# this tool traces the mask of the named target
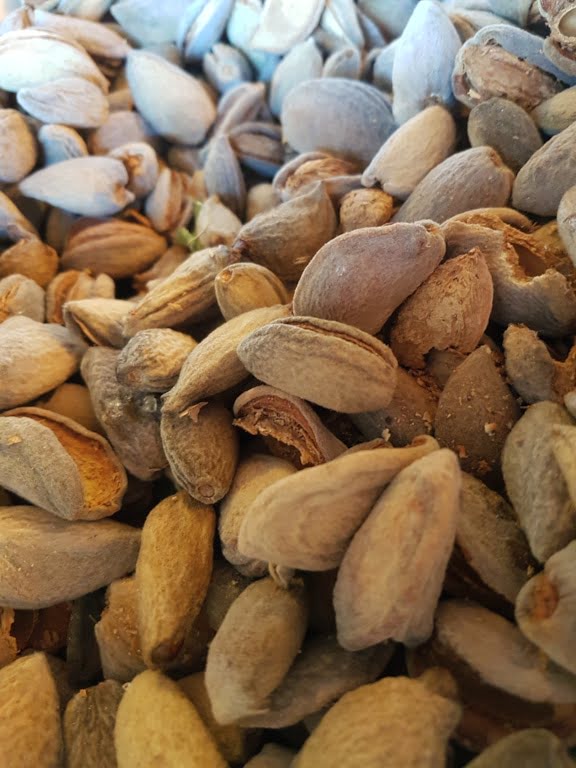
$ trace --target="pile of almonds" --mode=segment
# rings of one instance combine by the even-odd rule
[[[3,0],[0,13],[0,768],[43,768],[570,768],[576,751],[576,7],[563,0],[17,0]]]

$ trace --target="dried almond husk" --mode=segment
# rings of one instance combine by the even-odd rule
[[[66,270],[55,276],[48,285],[46,293],[46,316],[48,322],[64,324],[63,307],[66,303],[85,299],[96,298],[115,299],[115,285],[113,280],[109,275],[101,274],[94,276],[87,270],[83,271],[75,270]]]
[[[71,600],[107,585],[131,571],[135,567],[140,541],[140,531],[115,521],[73,522],[63,520],[39,508],[28,506],[0,507],[0,548],[4,552],[0,599],[3,605],[23,609],[38,609]]]
[[[114,730],[117,711],[124,692],[123,687],[117,681],[107,680],[93,687],[80,690],[67,705],[63,721],[63,725],[67,764],[68,768],[116,768],[117,764],[114,740]]]
[[[153,668],[174,660],[183,646],[186,636],[197,618],[204,601],[212,573],[213,543],[216,522],[214,509],[194,502],[184,491],[163,500],[147,516],[142,532],[142,541],[135,574],[138,600],[138,623],[143,659],[148,666]],[[175,541],[179,545],[174,549]]]
[[[127,485],[126,472],[107,441],[100,435],[89,431],[70,419],[53,412],[33,407],[24,407],[5,412],[0,419],[0,450],[2,454],[0,482],[3,486],[34,504],[66,520],[95,520],[112,515],[119,510]]]
[[[445,763],[448,742],[460,718],[461,708],[453,699],[453,682],[447,674],[449,694],[428,687],[426,679],[411,680],[405,677],[388,677],[345,694],[325,715],[303,746],[294,763],[294,768],[331,768],[336,765],[352,766],[360,760],[365,768],[395,768],[399,766],[418,766],[422,768],[435,768]]]
[[[445,385],[439,399],[434,424],[434,433],[439,443],[458,453],[463,469],[481,477],[498,471],[501,453],[508,435],[520,416],[520,408],[497,368],[490,349],[484,345],[468,355],[464,361],[457,366]]]
[[[363,450],[363,446],[322,465],[308,468],[278,481],[260,493],[249,508],[241,525],[238,546],[242,555],[290,567],[306,570],[328,570],[340,564],[352,538],[367,516],[384,489],[397,473],[417,459],[436,450],[439,446],[433,438],[425,436],[415,439],[411,446],[397,449],[381,448]],[[330,515],[327,520],[326,511],[329,507]]]
[[[182,367],[190,352],[197,346],[197,342],[189,335],[168,329],[149,329],[138,332],[123,348],[118,358],[116,371],[119,383],[137,391],[164,393],[176,384]]]
[[[438,267],[432,274],[401,307],[391,333],[391,347],[400,364],[410,368],[423,368],[425,364],[425,355],[433,349],[442,350],[450,348],[460,352],[471,352],[478,344],[486,328],[491,314],[493,298],[493,282],[485,260],[480,250],[474,249],[468,253],[449,260]]]
[[[218,529],[223,556],[243,575],[257,577],[267,575],[268,563],[264,561],[247,557],[238,551],[238,538],[242,523],[249,511],[251,505],[260,493],[282,478],[292,475],[296,472],[296,467],[283,459],[256,453],[240,461],[229,491],[221,502]]]
[[[432,633],[434,616],[455,536],[460,501],[461,475],[456,456],[450,451],[443,449],[418,459],[397,474],[354,536],[343,558],[334,590],[334,602],[339,643],[349,651],[360,650],[388,640],[399,641],[410,647],[423,643]],[[421,574],[426,569],[426,581],[422,585]]]
[[[118,708],[114,735],[118,768],[129,768],[136,765],[151,766],[159,761],[174,765],[186,765],[190,768],[226,768],[227,764],[219,751],[216,743],[193,704],[176,683],[158,671],[147,670],[136,677],[127,688]],[[146,734],[146,739],[140,738],[143,730]]]
[[[67,239],[61,261],[62,267],[68,269],[89,269],[95,273],[104,273],[115,279],[128,277],[149,268],[168,248],[166,240],[149,226],[119,219],[105,219],[83,218],[74,224]]]
[[[58,271],[58,255],[54,249],[36,239],[23,239],[0,254],[0,278],[15,274],[20,274],[33,280],[45,289]]]
[[[57,687],[46,656],[42,653],[36,653],[17,660],[0,670],[0,763],[6,766],[36,766],[43,768],[60,768],[63,753],[63,748],[60,721],[60,711]]]
[[[163,412],[161,419],[161,433],[163,448],[175,481],[195,499],[204,504],[212,504],[222,499],[228,491],[233,481],[238,459],[238,435],[232,424],[232,415],[224,406],[217,402],[202,402],[190,407],[181,415]]]
[[[81,373],[88,387],[95,414],[122,463],[130,473],[142,480],[147,481],[158,477],[167,465],[160,434],[160,423],[159,404],[153,394],[137,392],[119,383],[116,371],[120,353],[116,350],[105,347],[92,347],[85,353],[81,367]]]
[[[288,591],[279,586],[269,577],[255,582],[242,592],[232,605],[210,646],[205,673],[205,682],[216,721],[225,726],[260,713],[268,707],[270,694],[280,684],[300,649],[306,631],[308,614],[303,583],[294,583]]]

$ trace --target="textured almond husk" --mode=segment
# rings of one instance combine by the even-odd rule
[[[265,383],[327,408],[346,413],[353,413],[385,407],[391,400],[396,384],[396,360],[390,349],[383,343],[359,329],[338,322],[308,317],[292,317],[273,322],[253,332],[239,344],[237,351],[241,361],[252,374]]]
[[[23,315],[29,317],[37,322],[44,323],[44,312],[45,299],[44,290],[34,281],[19,274],[14,274],[0,280],[0,323],[12,316]]]
[[[213,715],[209,697],[205,686],[204,673],[200,672],[177,681],[180,688],[195,707],[216,743],[224,759],[232,763],[245,763],[254,748],[259,741],[259,731],[246,729],[236,725],[220,725],[215,719]]]
[[[216,302],[214,283],[217,274],[229,264],[238,260],[238,256],[225,246],[216,246],[192,254],[166,278],[152,288],[135,307],[127,319],[124,329],[127,335],[132,336],[139,331],[149,328],[173,327],[203,319]]]
[[[572,652],[576,630],[573,615],[573,609],[575,589],[574,554],[576,543],[572,541],[568,546],[553,555],[547,562],[543,571],[532,578],[523,588],[517,597],[515,615],[519,628],[525,636],[558,664],[572,673],[576,675],[576,666]]]
[[[448,380],[440,397],[434,423],[434,433],[440,444],[450,448],[458,454],[464,470],[481,477],[498,470],[502,450],[508,435],[520,416],[520,409],[514,397],[498,371],[488,347],[482,346],[471,354],[458,366]]]
[[[225,561],[215,560],[211,580],[203,609],[205,611],[208,623],[212,630],[217,631],[224,619],[231,605],[239,595],[253,580],[240,574],[237,569]]]
[[[98,297],[69,301],[64,304],[62,314],[65,327],[82,342],[97,346],[121,348],[125,345],[125,338],[123,333],[124,321],[134,306],[130,301],[111,298],[102,298]]]
[[[126,691],[118,709],[115,731],[116,754],[119,768],[128,768],[137,764],[144,765],[160,760],[176,765],[188,765],[192,768],[226,768],[227,764],[193,704],[176,683],[159,672],[148,670],[137,676]],[[146,740],[140,737],[142,729],[147,733]]]
[[[358,164],[321,152],[304,152],[284,164],[276,174],[273,180],[273,188],[280,199],[284,202],[307,191],[319,181],[330,181],[353,175],[358,169]],[[326,188],[330,189],[330,184],[326,184]]]
[[[83,219],[74,225],[67,240],[61,261],[62,267],[66,269],[91,269],[95,274],[104,273],[115,279],[128,277],[149,268],[166,250],[167,246],[166,240],[149,227],[141,224],[115,219]]]
[[[416,377],[399,367],[397,371],[397,385],[392,399],[386,408],[352,415],[352,421],[367,440],[380,438],[384,435],[389,435],[390,440],[395,447],[406,446],[419,435],[431,434],[437,407],[438,393],[433,383]]]
[[[127,58],[126,75],[136,107],[144,119],[149,122],[157,134],[174,143],[194,145],[202,142],[216,117],[216,109],[210,96],[199,81],[180,68],[148,50],[131,51]],[[162,89],[150,89],[150,82],[162,82]]]
[[[216,522],[214,510],[191,500],[185,492],[163,499],[149,514],[143,527],[141,547],[136,568],[136,585],[138,601],[139,630],[144,661],[150,668],[172,661],[181,649],[186,636],[197,617],[203,604],[212,573],[213,543]]]
[[[337,221],[333,206],[323,184],[319,182],[301,195],[257,216],[242,227],[235,242],[234,247],[242,256],[269,268],[282,280],[297,280],[318,249],[332,238],[336,231]]]
[[[16,242],[22,239],[25,241],[35,241],[39,242],[39,236],[36,228],[21,212],[18,208],[6,194],[2,192],[0,194],[0,234],[11,241]]]
[[[104,347],[92,347],[86,353],[82,361],[81,372],[90,392],[93,408],[98,420],[104,429],[119,458],[130,473],[142,480],[147,481],[158,477],[167,464],[160,435],[159,404],[152,394],[135,392],[119,383],[116,372],[120,352]]]
[[[541,136],[534,121],[526,111],[515,102],[495,97],[479,104],[473,108],[468,120],[467,131],[470,142],[473,147],[486,145],[491,146],[499,153],[503,160],[514,172],[518,171],[543,144]]]
[[[281,458],[259,454],[255,454],[242,460],[239,464],[229,491],[221,502],[218,526],[219,537],[223,555],[241,574],[252,577],[266,576],[268,569],[268,562],[243,556],[238,549],[238,539],[241,526],[253,503],[259,494],[283,478],[293,475],[296,471],[295,466]]]
[[[278,277],[270,270],[258,264],[240,263],[231,265],[220,272],[217,276],[215,282],[216,299],[223,317],[227,320],[254,309],[288,303],[289,295],[285,287]]]
[[[63,306],[68,302],[73,302],[85,299],[98,298],[115,299],[115,285],[113,279],[105,274],[100,274],[95,277],[88,271],[68,270],[58,274],[50,282],[46,291],[46,316],[48,322],[64,324]]]
[[[340,566],[334,592],[334,603],[339,644],[348,650],[360,650],[388,640],[397,640],[410,647],[423,643],[432,633],[434,616],[456,532],[461,482],[460,471],[456,457],[452,452],[443,449],[415,461],[399,473],[382,495],[351,541]],[[422,586],[420,578],[423,567],[427,570],[426,584]]]
[[[341,648],[334,636],[312,638],[306,643],[282,682],[272,694],[268,711],[245,719],[244,725],[268,728],[281,728],[296,724],[311,714],[322,712],[325,708],[330,706],[347,692],[372,682],[381,675],[391,658],[394,651],[394,645],[378,646],[355,654]]]
[[[238,546],[242,555],[290,567],[313,571],[331,569],[339,565],[353,536],[364,521],[383,490],[399,471],[416,460],[437,449],[438,445],[432,437],[418,437],[408,448],[359,450],[344,455],[320,466],[308,468],[278,481],[260,493],[249,508],[241,525]],[[330,507],[330,519],[326,520],[326,510]]]
[[[99,24],[87,19],[76,17],[72,15],[63,15],[52,13],[42,9],[35,9],[32,16],[34,28],[45,29],[75,40],[93,57],[97,59],[124,59],[131,48],[127,41],[113,29],[103,24]]]
[[[189,256],[189,250],[181,246],[170,246],[151,267],[143,272],[136,274],[133,281],[134,287],[139,292],[146,289],[150,289],[159,281],[172,274],[178,266],[180,266]]]
[[[0,278],[15,274],[21,274],[37,282],[40,287],[45,288],[55,276],[58,269],[58,255],[54,249],[38,240],[34,239],[23,239],[0,254]]]
[[[40,768],[58,768],[61,764],[63,750],[58,693],[46,656],[42,653],[35,653],[14,662],[0,671],[0,735],[0,762],[7,766],[21,766],[34,765]]]
[[[0,428],[2,451],[2,467],[0,484],[31,502],[66,520],[95,520],[115,514],[120,507],[127,483],[125,471],[109,444],[103,437],[56,413],[33,407],[27,407],[6,411],[0,419]]]
[[[164,399],[163,413],[183,413],[185,409],[213,395],[221,393],[242,382],[249,374],[237,353],[238,345],[254,331],[277,319],[290,316],[289,306],[276,306],[259,308],[235,317],[218,327],[204,338],[189,355],[183,365],[177,382]]]
[[[1,549],[11,558],[2,569],[2,604],[21,609],[34,609],[46,607],[79,597],[108,584],[134,569],[140,541],[140,531],[114,521],[72,522],[59,519],[50,513],[36,507],[13,506],[0,508]]]
[[[365,766],[388,768],[401,765],[434,768],[445,763],[448,742],[460,718],[461,708],[455,701],[427,687],[425,680],[411,680],[405,677],[388,677],[375,683],[362,686],[344,695],[324,716],[305,744],[294,763],[294,768],[330,768],[335,765],[353,765],[360,756]]]
[[[205,682],[216,721],[224,725],[238,722],[267,708],[270,694],[280,684],[300,649],[306,630],[308,614],[305,593],[302,583],[295,583],[289,591],[281,588],[270,577],[255,582],[240,594],[231,607],[210,646],[205,673]]]
[[[238,435],[232,424],[232,415],[224,406],[216,402],[207,403],[203,402],[188,408],[184,414],[163,413],[161,419],[161,432],[163,447],[176,483],[189,493],[196,500],[205,504],[212,504],[222,499],[228,491],[232,483],[238,459]]]
[[[489,214],[471,212],[458,219],[449,220],[443,227],[449,257],[457,256],[477,247],[485,256],[494,283],[494,299],[492,319],[499,324],[521,323],[548,336],[563,336],[573,332],[576,327],[576,295],[568,279],[558,268],[548,249],[534,237],[506,224],[499,218]]]
[[[86,129],[99,127],[105,123],[109,115],[109,107],[107,97],[97,85],[82,77],[69,76],[36,85],[20,88],[17,94],[18,104],[32,116],[46,124],[63,124],[71,127]]]
[[[147,142],[155,149],[159,149],[159,138],[150,125],[143,117],[131,107],[111,112],[106,122],[100,127],[89,132],[87,139],[88,149],[92,155],[105,155],[129,142]]]
[[[176,383],[184,362],[197,343],[191,336],[168,329],[149,329],[138,332],[124,347],[117,360],[117,375],[119,383],[138,391],[163,393],[172,388]]]
[[[107,216],[116,214],[134,200],[134,195],[124,187],[129,181],[127,172],[123,164],[114,158],[96,157],[90,156],[71,159],[44,168],[30,175],[20,183],[19,188],[23,195],[83,216]]]
[[[487,326],[491,314],[493,299],[493,285],[491,275],[482,252],[477,249],[445,262],[418,288],[400,309],[391,333],[391,347],[400,364],[410,368],[424,368],[426,354],[433,349],[442,350],[450,348],[463,353],[470,352],[477,346]]]
[[[138,617],[138,599],[135,578],[124,578],[112,583],[107,592],[107,607],[94,629],[99,649],[104,677],[122,682],[128,682],[147,667],[143,660],[139,634]],[[207,646],[214,633],[208,624],[206,615],[202,612],[187,635],[182,649],[174,661],[166,664],[166,669],[180,675],[193,673],[202,669],[205,661]]]
[[[117,764],[114,741],[114,729],[117,711],[124,692],[119,682],[108,680],[95,686],[79,691],[68,704],[64,717],[63,724],[67,764],[69,768],[116,768]]]
[[[106,93],[108,89],[108,82],[95,63],[86,52],[84,48],[69,37],[64,37],[50,31],[33,28],[29,28],[5,33],[0,44],[0,88],[12,92],[17,92],[22,88],[40,85],[64,77],[83,77],[96,85]]]
[[[566,362],[559,362],[553,358],[548,348],[535,332],[521,325],[509,325],[504,334],[503,344],[506,360],[506,374],[516,392],[529,404],[545,400],[560,402],[563,395],[574,388],[574,368],[569,358]]]
[[[389,101],[386,96],[375,88],[366,84],[343,78],[322,78],[302,81],[291,90],[284,100],[281,118],[284,140],[299,152],[321,151],[366,165],[395,128]],[[321,120],[315,119],[319,113],[323,116]]]
[[[439,104],[424,109],[397,129],[383,145],[363,173],[362,184],[369,187],[379,184],[384,191],[398,199],[405,200],[428,173],[452,154],[456,143],[456,124],[450,113]]]
[[[544,657],[539,650],[525,639],[517,628],[501,617],[471,602],[452,600],[441,604],[437,613],[435,634],[430,642],[411,652],[408,659],[410,673],[418,674],[431,666],[441,665],[450,671],[457,680],[464,711],[462,720],[455,735],[456,740],[475,752],[479,752],[502,737],[521,729],[539,727],[548,728],[570,744],[574,744],[576,706],[573,702],[574,678]],[[499,663],[497,669],[492,665],[493,653],[498,653]]]
[[[411,222],[427,219],[433,220],[439,224],[458,213],[484,207],[507,205],[512,189],[515,174],[504,164],[496,151],[489,147],[477,147],[456,154],[446,159],[427,174],[415,188],[408,199],[393,218],[394,222]]]
[[[271,387],[259,386],[248,390],[239,396],[234,403],[235,424],[251,434],[263,436],[271,452],[287,459],[300,468],[301,467],[320,464],[335,458],[346,450],[346,446],[325,427],[312,409],[302,400]]]
[[[473,599],[486,607],[508,615],[521,589],[528,579],[531,571],[536,567],[525,536],[518,524],[512,509],[502,497],[473,476],[463,473],[459,515],[457,522],[455,545],[448,568],[445,589],[452,596]]]
[[[0,171],[0,182],[5,183],[13,183],[19,181],[31,172],[37,160],[37,149],[33,133],[23,117],[18,111],[11,109],[0,109],[0,157],[2,161],[2,167]]]
[[[555,216],[562,197],[566,191],[576,183],[576,164],[571,151],[576,133],[576,125],[571,125],[562,132],[548,140],[530,159],[519,172],[514,184],[512,200],[516,209],[541,216]]]
[[[576,537],[576,509],[570,497],[569,490],[553,451],[552,438],[554,425],[571,427],[574,423],[566,410],[558,404],[549,402],[540,402],[529,407],[514,427],[507,439],[502,454],[502,469],[507,493],[526,535],[533,553],[540,562],[544,562]]]
[[[430,222],[414,224],[397,224],[386,227],[370,227],[342,235],[330,241],[318,251],[300,278],[294,296],[294,313],[334,320],[355,326],[368,333],[377,333],[397,307],[427,279],[441,262],[445,251],[444,239],[438,227]]]
[[[217,196],[223,204],[240,217],[244,215],[246,190],[243,173],[236,155],[228,137],[224,135],[219,135],[210,142],[204,168],[204,178],[208,194]]]

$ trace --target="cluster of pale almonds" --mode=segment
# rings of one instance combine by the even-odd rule
[[[3,0],[0,14],[0,768],[569,768],[576,765],[576,135],[576,7],[559,0]]]

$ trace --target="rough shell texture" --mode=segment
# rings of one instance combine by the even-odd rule
[[[394,221],[409,222],[427,219],[440,223],[461,212],[483,207],[504,206],[508,203],[514,178],[512,171],[504,165],[498,153],[489,147],[477,147],[456,154],[448,158],[431,170],[415,188],[408,199],[393,218]]]
[[[388,640],[397,640],[409,646],[419,645],[432,634],[434,615],[455,536],[461,481],[456,455],[445,449],[419,459],[399,473],[382,495],[352,540],[340,567],[334,593],[334,600],[339,643],[349,650],[358,650]],[[427,575],[425,583],[420,580],[424,568]]]
[[[510,390],[499,373],[489,348],[483,345],[467,357],[455,370],[448,380],[439,399],[434,425],[435,435],[440,443],[452,449],[459,455],[463,469],[476,475],[483,476],[498,469],[500,455],[509,432],[520,416],[520,409]]]
[[[422,437],[406,448],[390,449],[359,450],[344,455],[320,466],[309,468],[277,482],[257,496],[248,510],[240,529],[239,548],[242,554],[290,567],[308,570],[327,570],[339,565],[354,534],[362,524],[385,487],[402,469],[414,461],[437,449],[438,445],[432,438]],[[330,509],[330,520],[326,519],[326,508]]]
[[[271,323],[252,333],[238,345],[238,355],[248,370],[263,382],[327,408],[348,413],[359,412],[386,406],[391,399],[396,383],[396,359],[388,347],[365,332],[342,323],[309,317],[293,317]]]
[[[430,223],[396,224],[386,227],[369,227],[342,235],[330,241],[318,251],[301,276],[294,295],[294,313],[333,320],[355,326],[370,334],[378,332],[395,309],[427,279],[442,260],[445,250],[445,244],[438,227]]]
[[[132,571],[136,563],[140,539],[139,531],[114,521],[106,521],[75,523],[61,520],[45,511],[34,507],[13,506],[0,508],[0,547],[6,556],[2,570],[2,593],[0,598],[3,605],[24,609],[37,609],[77,598],[95,590]],[[9,552],[10,562],[6,559]]]
[[[400,309],[391,333],[391,347],[401,365],[411,368],[422,368],[425,364],[425,355],[433,349],[439,350],[452,349],[463,353],[470,352],[477,346],[486,328],[491,314],[493,299],[493,283],[484,255],[477,249],[442,263],[432,274],[410,297]]]
[[[389,677],[346,694],[326,714],[305,744],[294,764],[295,768],[352,768],[360,764],[365,768],[396,768],[400,765],[410,768],[436,768],[444,763],[447,743],[460,717],[460,708],[458,704],[428,689],[423,682],[402,677]]]
[[[530,406],[512,430],[506,441],[502,455],[502,469],[508,495],[527,537],[534,554],[542,563],[576,537],[576,512],[565,481],[552,447],[553,425],[573,426],[574,422],[564,408],[557,404],[549,402],[541,402]]]
[[[215,718],[220,724],[229,724],[257,714],[268,707],[270,693],[280,684],[300,649],[307,628],[307,610],[305,594],[301,584],[296,584],[289,590],[282,589],[270,577],[255,582],[242,592],[232,605],[210,646],[207,660],[205,681]]]
[[[42,768],[57,768],[61,765],[62,753],[62,742],[58,693],[46,656],[42,653],[35,653],[14,662],[0,671],[0,762],[6,766],[42,766]]]
[[[82,690],[74,696],[67,706],[64,718],[64,732],[67,762],[69,768],[116,768],[116,756],[114,742],[114,727],[118,707],[124,692],[119,682],[108,680],[93,687]]]
[[[389,103],[385,96],[373,87],[356,81],[337,78],[307,80],[294,87],[284,100],[282,111],[282,123],[285,140],[300,153],[319,150],[367,164],[393,130],[394,123]]]
[[[115,740],[118,768],[132,768],[137,765],[150,767],[159,761],[174,765],[186,765],[190,768],[226,768],[227,764],[219,752],[217,746],[193,704],[180,689],[177,684],[159,672],[148,670],[137,676],[128,687],[118,709],[115,731]],[[146,733],[146,739],[141,738],[142,733]]]

